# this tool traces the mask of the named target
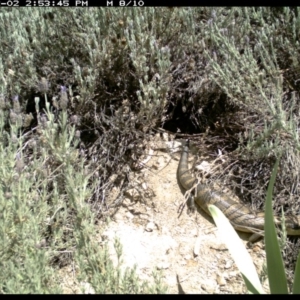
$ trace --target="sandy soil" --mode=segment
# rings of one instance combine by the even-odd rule
[[[188,213],[185,207],[180,217],[178,211],[180,206],[185,200],[184,196],[177,183],[176,172],[180,155],[179,142],[167,142],[160,140],[151,144],[151,159],[146,163],[146,167],[135,173],[132,178],[138,186],[142,187],[143,197],[133,191],[128,191],[128,196],[102,236],[109,241],[112,257],[115,257],[113,246],[114,237],[118,236],[123,246],[123,255],[124,267],[137,265],[137,271],[141,279],[150,279],[152,270],[157,269],[162,270],[164,275],[164,281],[168,287],[168,293],[246,293],[246,289],[241,276],[235,264],[222,240],[211,218],[200,210],[192,214]],[[262,243],[258,241],[249,252],[259,273],[265,258],[265,254]],[[241,236],[245,246],[249,235],[245,234]]]
[[[94,237],[100,242],[104,240],[108,241],[112,258],[116,263],[116,254],[113,246],[115,237],[119,238],[123,247],[123,268],[137,266],[137,273],[141,279],[152,280],[152,270],[161,270],[163,274],[163,280],[168,287],[168,293],[174,294],[183,293],[190,294],[235,293],[247,293],[244,282],[239,272],[211,218],[199,209],[192,214],[188,213],[186,206],[180,216],[179,208],[185,201],[184,194],[179,188],[176,176],[176,172],[180,156],[180,142],[168,142],[156,137],[156,141],[149,143],[148,154],[144,158],[145,166],[133,174],[131,179],[140,189],[142,195],[133,190],[127,191],[127,197],[101,236]],[[69,266],[63,271],[65,280],[64,291],[68,293],[93,293],[93,290],[88,283],[79,283],[74,281],[74,266]],[[265,260],[265,253],[262,242],[257,242],[252,248],[248,250],[259,273]],[[245,246],[250,235],[245,234],[239,234]],[[267,288],[267,281],[263,286]]]

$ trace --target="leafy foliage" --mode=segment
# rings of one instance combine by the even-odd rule
[[[2,8],[0,14],[0,144],[1,167],[0,212],[2,251],[2,292],[61,292],[54,270],[74,259],[84,268],[87,258],[96,254],[95,246],[88,237],[94,230],[93,224],[101,216],[112,213],[121,202],[124,191],[134,187],[130,179],[131,169],[137,169],[139,158],[144,151],[143,142],[150,139],[154,131],[162,127],[174,133],[206,133],[205,143],[214,153],[216,149],[226,149],[222,162],[211,180],[220,179],[225,183],[231,182],[245,201],[251,201],[257,207],[261,207],[271,166],[281,152],[280,177],[274,188],[274,209],[278,213],[283,202],[285,213],[299,214],[298,196],[299,152],[299,64],[298,41],[300,16],[298,8],[234,8],[212,8],[208,7],[184,8],[165,8],[121,9],[92,8],[88,10],[40,8]],[[290,264],[289,259],[297,253],[296,247],[286,249],[285,260]],[[91,267],[86,273],[91,282],[96,274],[100,269]],[[117,185],[120,191],[113,199],[109,193]],[[117,292],[112,289],[98,289],[102,291]],[[95,250],[88,254],[87,247]]]

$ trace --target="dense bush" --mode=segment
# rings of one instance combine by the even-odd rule
[[[275,212],[283,205],[286,213],[299,214],[298,196],[299,152],[299,43],[300,17],[298,8],[206,8],[113,8],[65,9],[39,8],[2,8],[0,14],[0,138],[1,172],[0,206],[1,270],[2,293],[25,292],[60,292],[58,279],[54,279],[55,269],[75,259],[82,270],[82,277],[93,284],[95,291],[116,292],[97,279],[102,269],[95,266],[101,257],[90,237],[94,229],[93,222],[108,210],[117,208],[124,191],[132,186],[127,174],[137,166],[139,156],[143,153],[142,142],[149,139],[155,130],[162,127],[173,132],[192,133],[206,132],[205,145],[214,151],[224,149],[224,158],[211,180],[218,178],[231,185],[244,201],[251,201],[255,207],[261,209],[271,168],[277,157],[282,154],[279,179],[275,185]],[[109,191],[116,185],[121,186],[120,193],[115,199],[109,198]],[[285,250],[297,257],[297,246]]]

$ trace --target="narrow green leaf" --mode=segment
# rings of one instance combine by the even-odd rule
[[[273,188],[278,168],[279,160],[277,160],[273,170],[268,188],[267,195],[265,210],[265,242],[267,265],[268,277],[270,289],[271,293],[280,294],[288,294],[287,282],[284,268],[283,261],[280,250],[275,226],[274,222],[272,204],[272,198]]]
[[[296,265],[294,277],[293,289],[292,293],[295,294],[300,294],[300,252],[299,252]]]
[[[222,212],[217,207],[213,205],[209,205],[208,208],[222,237],[224,242],[228,248],[229,251],[242,275],[248,290],[250,292],[254,294],[265,293],[262,287],[252,260],[248,252],[234,229],[228,220]]]

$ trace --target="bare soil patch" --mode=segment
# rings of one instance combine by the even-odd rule
[[[145,192],[143,199],[135,195],[134,191],[129,191],[129,197],[124,201],[122,206],[108,226],[102,237],[109,240],[112,257],[115,257],[113,246],[114,237],[118,236],[123,246],[123,255],[124,267],[136,265],[140,278],[149,280],[153,269],[163,270],[164,280],[168,287],[168,293],[247,293],[246,289],[241,276],[234,262],[222,240],[211,218],[200,210],[192,214],[188,213],[186,207],[180,217],[178,212],[180,205],[186,200],[177,183],[176,173],[180,155],[179,142],[167,142],[159,141],[160,147],[155,143],[151,147],[154,151],[145,168],[136,173],[133,177]],[[253,259],[259,273],[266,256],[261,241],[255,244],[253,248],[248,250]],[[249,235],[244,234],[240,236],[246,245]]]

